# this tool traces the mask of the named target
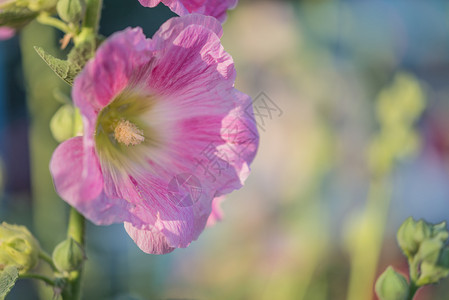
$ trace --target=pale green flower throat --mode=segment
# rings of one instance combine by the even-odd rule
[[[154,97],[141,91],[131,90],[125,90],[100,111],[96,124],[95,137],[96,148],[100,158],[108,161],[109,163],[121,165],[128,159],[137,160],[141,157],[142,151],[156,145],[158,140],[154,129],[149,126],[145,119],[149,111],[154,104]]]

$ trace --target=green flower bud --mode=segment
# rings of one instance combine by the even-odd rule
[[[429,249],[430,254],[428,254],[431,258],[427,260],[423,260],[421,264],[420,269],[421,273],[417,282],[419,286],[436,283],[449,275],[449,248],[442,248],[442,243],[441,246],[438,250],[438,254],[437,261],[434,261],[434,253],[432,253],[431,246],[426,246],[427,249]],[[426,252],[424,250],[422,255]]]
[[[442,222],[442,223],[434,225],[431,228],[431,236],[436,239],[442,242],[443,244],[449,237],[449,233],[446,227],[447,227],[446,222]]]
[[[379,276],[379,277],[376,283],[375,288],[377,294],[380,300],[407,300],[409,286],[405,277],[398,273],[390,266]]]
[[[409,216],[400,227],[397,234],[397,239],[400,247],[404,253],[407,257],[411,257],[415,255],[419,248],[419,243],[415,239],[416,229],[417,225],[413,218]]]
[[[59,142],[61,142],[78,135],[82,135],[83,128],[82,119],[78,109],[74,108],[71,104],[66,104],[59,109],[52,118],[50,122],[50,128],[54,138]]]
[[[0,270],[7,266],[15,266],[19,269],[20,273],[24,273],[36,266],[39,258],[40,247],[38,242],[25,226],[11,225],[4,222],[0,225]]]
[[[440,255],[440,251],[441,251],[443,247],[443,243],[440,241],[436,239],[430,239],[422,242],[418,253],[421,260],[430,264],[436,264],[438,260]]]
[[[426,239],[430,237],[431,237],[432,229],[432,225],[428,223],[423,220],[419,220],[416,224],[415,230],[414,237],[415,242],[420,243],[424,241]]]
[[[85,4],[83,0],[59,0],[56,7],[57,9],[58,14],[61,19],[69,23],[76,23],[80,21],[84,13],[85,8]]]
[[[449,274],[449,268],[443,267],[439,265],[431,264],[432,263],[423,262],[420,267],[421,273],[417,281],[417,286],[421,286],[429,284],[433,284],[437,283],[442,279],[448,276]]]
[[[71,238],[68,238],[56,246],[54,250],[52,255],[53,261],[58,270],[62,272],[69,272],[77,270],[80,268],[85,258],[84,252],[82,247],[75,241]]]
[[[421,245],[431,240],[430,244],[424,246],[426,252],[425,256],[427,256],[429,251],[428,247],[437,247],[439,242],[441,244],[445,242],[449,236],[449,232],[447,231],[445,222],[435,225],[433,225],[422,220],[414,221],[412,217],[409,217],[400,227],[397,234],[397,238],[399,245],[406,256],[410,258],[416,255],[420,249]]]

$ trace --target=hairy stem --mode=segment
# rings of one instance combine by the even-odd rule
[[[39,254],[39,258],[41,259],[50,265],[51,269],[52,268],[54,272],[55,271],[57,270],[50,255],[43,251],[42,250]]]
[[[85,219],[76,209],[72,207],[70,213],[69,223],[67,233],[67,237],[73,239],[80,245],[84,248]],[[81,284],[83,269],[83,265],[79,270],[71,272],[67,284],[64,288],[62,292],[62,296],[64,300],[77,300],[81,299]]]
[[[67,24],[60,20],[51,16],[50,14],[46,12],[42,12],[36,19],[38,22],[42,24],[51,26],[60,30],[64,32],[65,33],[72,33],[71,29]]]
[[[419,288],[415,283],[414,281],[410,280],[410,283],[408,296],[407,300],[413,300],[415,295],[415,294]]]
[[[95,40],[98,32],[99,27],[99,23],[101,16],[101,12],[103,0],[86,0],[86,11],[84,19],[83,19],[81,32],[75,37],[74,41],[76,45],[91,40]]]
[[[21,279],[35,279],[40,280],[44,282],[49,285],[53,286],[55,285],[53,281],[49,278],[43,275],[30,273],[20,274],[19,277]]]

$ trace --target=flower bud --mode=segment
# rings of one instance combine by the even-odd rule
[[[419,243],[415,239],[416,229],[417,225],[413,218],[409,216],[400,227],[397,234],[397,239],[400,247],[404,253],[407,257],[411,257],[415,255],[419,248]]]
[[[419,222],[415,222],[416,225],[414,234],[414,238],[415,242],[420,243],[431,236],[432,229],[431,228],[432,225],[422,220],[417,221]]]
[[[69,272],[74,271],[79,269],[85,258],[84,252],[81,246],[71,238],[68,238],[56,246],[55,250],[54,250],[52,255],[53,261],[58,270],[62,272]]]
[[[417,282],[418,285],[420,286],[428,284],[434,284],[441,280],[449,275],[449,249],[447,248],[441,249],[441,246],[438,250],[438,254],[437,261],[433,261],[433,257],[430,261],[423,260],[422,265],[421,263],[420,269],[421,273]],[[434,257],[434,253],[429,256]]]
[[[19,269],[20,273],[24,273],[36,266],[39,258],[40,247],[38,242],[25,226],[11,225],[4,222],[0,225],[0,270],[7,266],[15,266]]]
[[[59,142],[61,142],[78,135],[82,135],[83,127],[81,116],[78,109],[73,108],[73,106],[69,104],[66,104],[59,109],[52,118],[50,122],[50,128],[54,138]]]
[[[436,239],[442,242],[443,244],[449,237],[449,233],[446,227],[446,222],[442,222],[442,223],[434,225],[431,228],[431,234],[432,238]]]
[[[69,23],[76,23],[80,21],[84,12],[85,8],[85,4],[83,0],[59,0],[56,7],[57,9],[58,14],[61,19]]]
[[[443,247],[443,243],[440,241],[436,239],[430,239],[422,242],[418,253],[421,260],[426,262],[430,264],[436,264],[438,260],[440,255],[440,251],[441,251]]]
[[[408,295],[408,291],[409,287],[407,281],[404,276],[398,273],[390,266],[379,276],[379,277],[376,283],[375,288],[377,294],[380,300],[406,300]]]

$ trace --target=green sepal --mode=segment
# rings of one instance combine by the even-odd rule
[[[84,67],[88,60],[94,56],[95,52],[95,41],[87,41],[74,47],[70,52],[67,60],[63,60],[56,58],[49,54],[45,52],[45,50],[40,47],[35,46],[34,48],[39,55],[56,74],[67,83],[72,86],[75,78],[78,74]]]
[[[19,271],[16,266],[7,266],[2,270],[0,272],[0,300],[4,300],[6,296],[11,290],[14,286],[17,280],[19,275]]]
[[[51,55],[47,53],[40,47],[33,47],[39,55],[56,74],[68,84],[71,86],[73,85],[73,81],[77,74],[75,70],[68,61],[63,60],[56,58]]]
[[[70,52],[68,55],[68,61],[73,69],[74,72],[79,73],[84,67],[88,60],[92,58],[94,56],[96,48],[95,45],[95,41],[84,41],[84,42],[80,44],[75,46]]]

